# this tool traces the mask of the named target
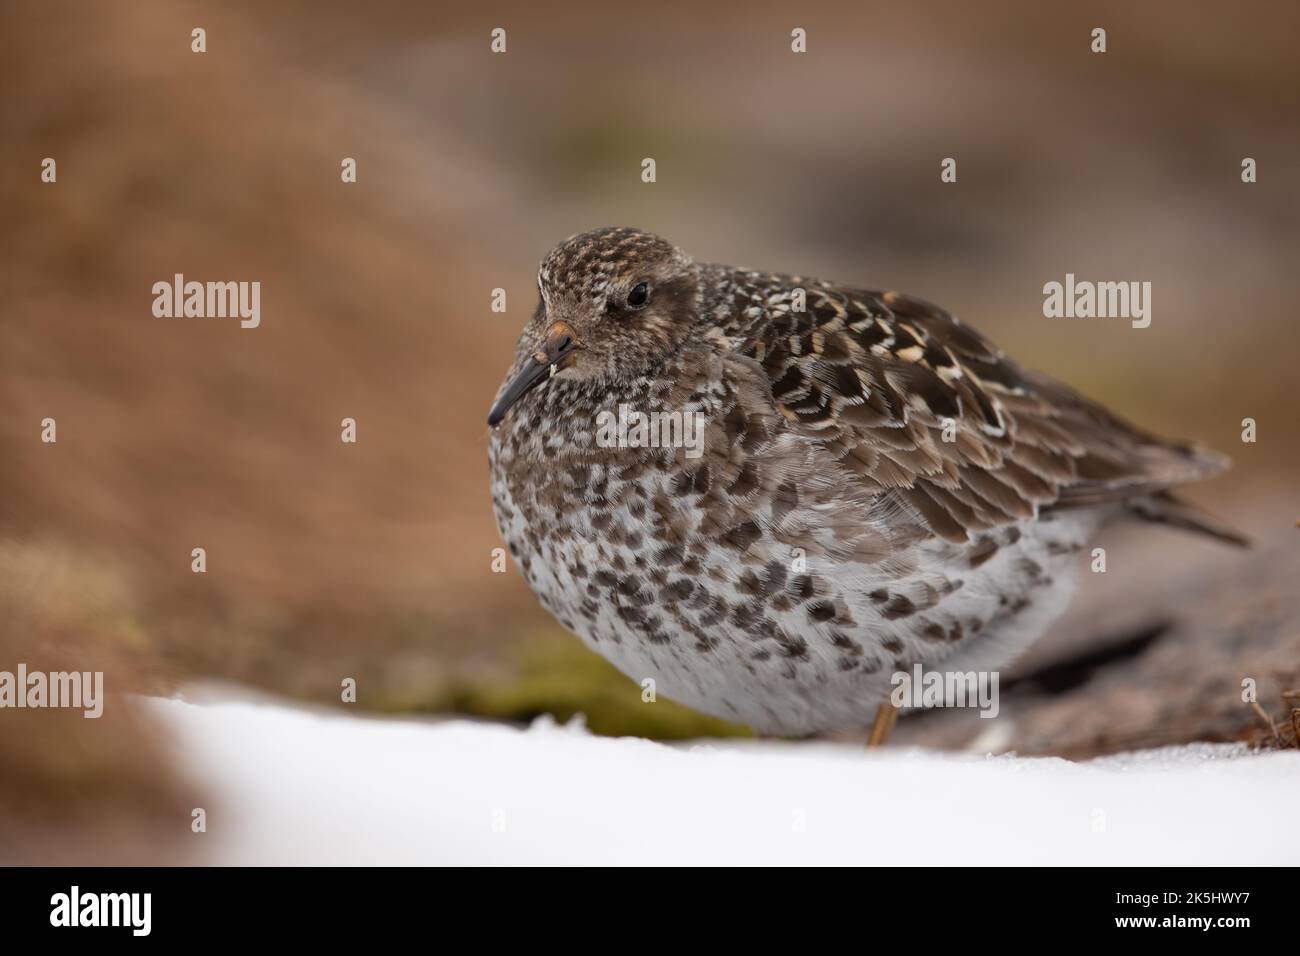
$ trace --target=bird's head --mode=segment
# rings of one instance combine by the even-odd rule
[[[609,385],[641,376],[657,367],[683,344],[697,317],[699,305],[699,271],[692,260],[672,244],[652,234],[625,227],[613,227],[580,234],[565,241],[546,256],[538,270],[539,305],[521,335],[516,360],[499,391],[487,423],[495,427],[518,401],[534,388],[545,387],[552,378]]]

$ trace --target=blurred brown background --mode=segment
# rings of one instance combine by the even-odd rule
[[[538,5],[292,3],[44,2],[0,6],[0,292],[0,665],[103,667],[113,689],[163,690],[192,677],[224,677],[306,699],[337,702],[341,677],[358,678],[360,707],[501,714],[596,712],[597,730],[679,736],[723,729],[667,707],[648,718],[634,693],[538,609],[516,572],[490,573],[491,549],[499,545],[486,486],[486,411],[534,300],[536,261],[566,235],[605,224],[635,224],[665,235],[699,258],[904,290],[946,305],[1015,354],[1159,432],[1203,441],[1233,456],[1235,469],[1191,496],[1259,537],[1270,569],[1295,552],[1300,195],[1300,6],[1271,3],[1019,3]],[[1109,635],[1137,634],[1192,581],[1240,580],[1240,555],[1156,530],[1137,543],[1117,542],[1120,574],[1087,583],[1082,607],[1039,656],[1043,667],[1097,631],[1095,608],[1109,609]],[[134,806],[130,777],[93,742],[69,749],[83,722],[0,716],[0,807],[96,806],[113,783]],[[180,272],[188,279],[262,282],[262,327],[243,331],[234,320],[154,318],[151,285]],[[1043,319],[1041,286],[1069,272],[1082,279],[1152,281],[1154,321]],[[940,159],[958,159],[958,183],[940,183]],[[339,420],[358,421],[359,443],[340,443]],[[508,53],[489,52],[491,28],[508,30]],[[190,573],[190,550],[207,548],[208,573]],[[808,30],[808,54],[789,52],[794,26]],[[1240,182],[1244,156],[1259,161],[1259,183]],[[1108,30],[1108,53],[1089,52],[1094,26]],[[58,184],[40,182],[42,158],[58,160]],[[1239,441],[1245,416],[1259,421],[1258,444]],[[358,183],[339,182],[342,158],[357,159]],[[491,288],[507,289],[508,313],[490,312]],[[57,419],[58,444],[40,442],[42,418]],[[658,161],[658,183],[639,181],[645,156]],[[207,30],[207,53],[190,52],[192,28]],[[150,749],[130,747],[146,780]],[[53,745],[32,744],[32,733],[65,734]]]

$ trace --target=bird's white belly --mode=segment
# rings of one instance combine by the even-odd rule
[[[787,587],[801,569],[814,582],[815,596],[783,607],[755,598],[754,581],[745,574],[790,559],[789,550],[766,536],[753,544],[743,563],[721,546],[704,549],[694,576],[655,569],[653,542],[631,547],[587,525],[587,515],[571,515],[564,535],[541,537],[537,547],[519,555],[529,584],[549,611],[637,684],[627,691],[639,695],[651,680],[656,693],[712,715],[750,725],[766,734],[799,735],[839,729],[865,728],[891,688],[893,675],[918,663],[927,669],[994,671],[1023,651],[1067,605],[1092,519],[1065,515],[993,531],[1003,539],[988,557],[972,567],[971,548],[932,539],[899,562],[916,568],[909,577],[881,571],[883,566],[835,562],[788,570]],[[516,552],[527,547],[520,509],[508,507],[501,530]],[[614,524],[648,536],[652,530],[625,508],[615,509]],[[832,620],[815,620],[809,609],[824,602],[842,608]]]

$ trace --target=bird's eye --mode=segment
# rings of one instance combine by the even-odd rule
[[[628,305],[634,308],[638,308],[646,304],[648,297],[648,289],[646,283],[642,282],[635,286],[630,292],[627,299]]]

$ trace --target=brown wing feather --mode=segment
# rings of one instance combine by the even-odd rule
[[[824,444],[869,492],[905,501],[934,534],[956,541],[968,540],[969,533],[1032,517],[1044,508],[1103,504],[1138,498],[1214,474],[1224,466],[1223,459],[1191,446],[1163,441],[1124,421],[1047,376],[1025,370],[970,327],[934,305],[897,293],[860,290],[796,277],[767,276],[762,286],[761,309],[754,301],[738,302],[735,314],[746,322],[745,328],[727,330],[744,342],[740,350],[758,361],[769,378],[776,407],[795,430]],[[795,289],[807,290],[804,312],[792,311]],[[752,290],[755,277],[748,273],[745,285]]]

